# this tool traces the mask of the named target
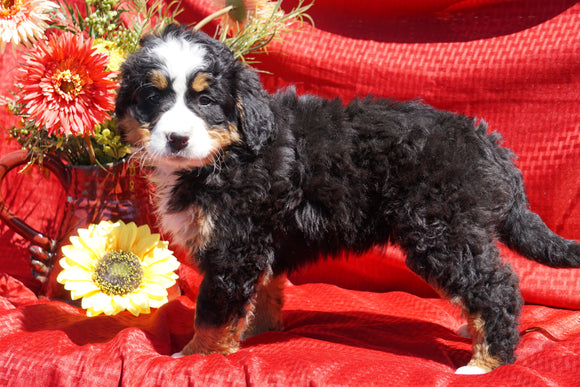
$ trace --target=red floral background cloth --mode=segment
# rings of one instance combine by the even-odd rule
[[[180,283],[184,294],[151,314],[134,317],[127,313],[87,318],[82,310],[62,302],[41,299],[35,293],[40,288],[31,275],[26,242],[1,223],[0,228],[0,385],[104,385],[319,385],[477,385],[578,386],[580,374],[580,269],[551,269],[529,261],[502,247],[505,258],[518,272],[525,301],[520,327],[521,337],[517,362],[481,376],[454,376],[455,369],[466,364],[471,356],[470,340],[455,334],[464,321],[457,309],[404,267],[404,255],[395,247],[381,247],[361,257],[322,262],[292,274],[286,288],[285,331],[266,333],[246,340],[238,353],[225,357],[218,355],[173,359],[168,355],[181,349],[193,335],[194,302],[200,278],[193,269],[182,265]],[[516,152],[525,181],[531,206],[557,234],[580,241],[580,3],[562,0],[462,0],[366,1],[318,0],[310,12],[316,26],[274,43],[256,66],[271,73],[260,76],[269,91],[295,84],[299,93],[312,93],[330,98],[338,96],[345,100],[367,95],[422,100],[436,107],[481,118],[503,135],[504,144]],[[65,194],[53,176],[9,174],[1,189],[8,204],[28,223],[52,236],[58,228]],[[211,0],[184,0],[181,22],[200,20],[214,8]],[[4,94],[14,80],[16,60],[7,48],[1,59],[0,89]],[[2,135],[0,157],[17,148]],[[5,128],[13,119],[2,111],[0,123]],[[285,8],[296,2],[285,0]]]

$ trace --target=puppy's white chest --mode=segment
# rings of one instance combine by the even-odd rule
[[[200,207],[193,205],[187,206],[184,210],[177,212],[170,211],[170,203],[172,199],[172,193],[174,185],[178,183],[173,175],[168,176],[157,173],[152,176],[152,182],[157,186],[157,213],[161,230],[172,237],[173,242],[184,248],[191,254],[204,249],[210,240],[214,224],[210,215]]]
[[[211,238],[211,232],[213,228],[213,222],[210,216],[206,214],[198,207],[191,206],[181,212],[173,213],[162,213],[160,207],[159,212],[160,225],[162,230],[168,233],[172,236],[174,242],[185,248],[192,254],[199,250],[203,250]]]

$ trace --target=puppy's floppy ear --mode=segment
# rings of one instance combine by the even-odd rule
[[[274,116],[270,104],[271,98],[263,88],[256,73],[248,69],[240,62],[237,73],[236,108],[238,116],[239,125],[247,143],[254,153],[258,153],[263,146],[269,139],[274,129]]]
[[[116,97],[115,114],[118,119],[122,119],[127,113],[130,107],[136,103],[136,91],[144,81],[143,77],[145,66],[150,65],[150,61],[144,60],[148,58],[146,49],[160,41],[158,36],[150,34],[141,38],[140,43],[141,48],[138,52],[131,55],[123,62],[120,69],[119,82],[119,86]],[[167,34],[173,31],[178,27],[171,25],[172,28],[166,27]]]
[[[133,92],[134,88],[131,82],[130,69],[126,68],[122,70],[119,80],[120,85],[117,91],[115,109],[115,114],[118,119],[123,118],[132,104],[134,104],[134,94]]]

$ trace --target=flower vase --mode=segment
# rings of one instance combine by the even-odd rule
[[[129,160],[124,160],[103,166],[75,166],[47,154],[43,160],[43,168],[48,168],[58,179],[65,191],[66,200],[62,222],[55,237],[47,236],[31,227],[10,210],[0,195],[0,217],[16,232],[29,241],[30,256],[34,275],[42,284],[39,295],[54,299],[71,300],[70,294],[56,279],[61,269],[59,262],[61,255],[61,247],[70,243],[69,238],[76,233],[79,228],[85,228],[92,223],[98,223],[103,220],[133,222],[138,225],[152,224],[147,180],[137,172],[136,164]],[[29,160],[27,152],[21,149],[4,156],[0,161],[0,187],[7,172],[14,168],[26,165]]]

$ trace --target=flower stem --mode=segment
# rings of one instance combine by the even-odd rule
[[[230,5],[213,13],[206,17],[196,24],[193,28],[196,31],[198,31],[210,22],[215,19],[231,11],[234,7],[233,5]]]
[[[85,143],[87,147],[88,153],[90,160],[91,164],[96,164],[96,161],[94,151],[90,137],[87,133],[83,137],[85,141]]]

